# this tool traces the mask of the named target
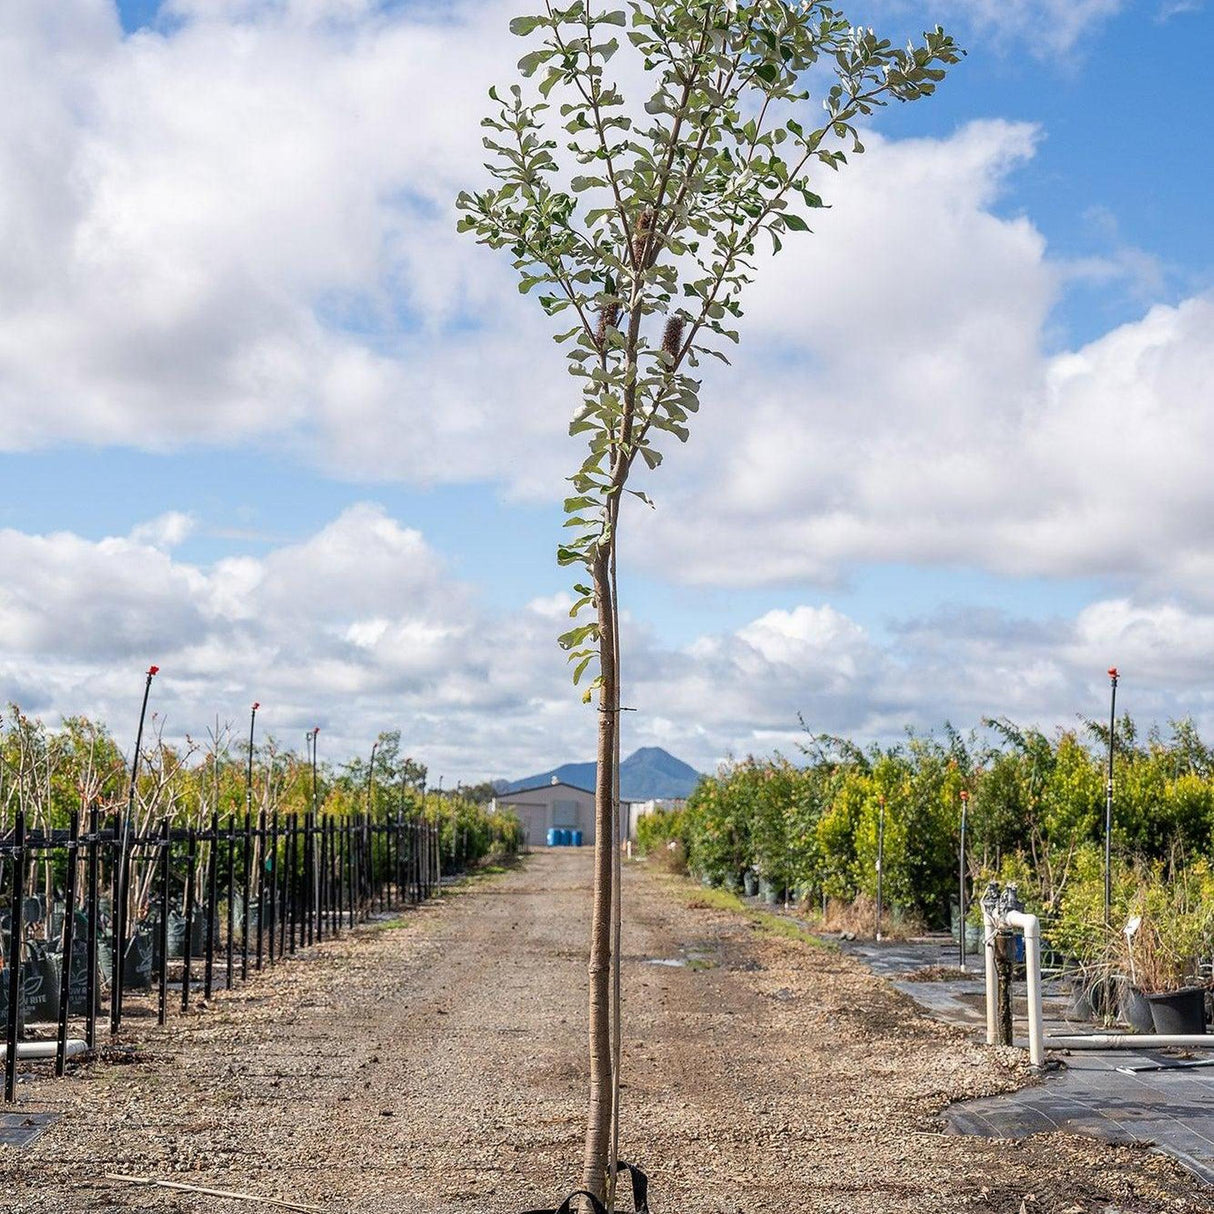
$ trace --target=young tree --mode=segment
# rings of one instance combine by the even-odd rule
[[[580,384],[580,402],[569,429],[587,444],[565,505],[572,537],[558,548],[558,562],[584,571],[571,615],[593,614],[559,639],[574,663],[575,683],[590,672],[599,703],[595,868],[590,960],[590,1098],[583,1187],[602,1196],[614,1179],[619,1043],[610,1039],[611,982],[613,891],[618,895],[617,829],[620,680],[616,544],[624,494],[649,499],[629,484],[638,457],[650,471],[660,464],[664,436],[687,441],[689,417],[699,408],[700,381],[693,374],[706,354],[724,361],[743,287],[752,279],[761,236],[778,251],[785,233],[809,231],[803,212],[822,206],[817,178],[862,148],[855,123],[891,99],[909,101],[928,95],[961,52],[938,26],[919,44],[900,49],[814,0],[640,0],[620,9],[576,1],[511,21],[511,32],[537,41],[518,63],[522,76],[537,81],[538,98],[514,83],[505,95],[489,90],[499,109],[483,122],[493,188],[459,195],[460,227],[488,246],[511,251],[523,294],[536,290],[546,314],[573,322],[555,338],[568,346],[568,368]],[[617,81],[640,77],[647,96],[631,107]],[[810,118],[810,88],[821,84],[825,118]]]

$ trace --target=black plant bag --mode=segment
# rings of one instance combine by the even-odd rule
[[[634,1165],[619,1160],[617,1177],[626,1172],[630,1177],[632,1184],[633,1204],[634,1214],[650,1214],[648,1202],[648,1182],[646,1174]],[[572,1193],[554,1210],[536,1210],[523,1212],[526,1214],[571,1214],[573,1202],[580,1197],[589,1198],[592,1214],[606,1214],[606,1210],[602,1202],[587,1190],[577,1190]]]
[[[49,952],[43,941],[25,940],[23,947],[23,958],[20,968],[19,990],[21,1023],[54,1023],[59,1018],[60,974],[58,956]],[[0,1035],[3,1030],[3,1021],[7,1019],[9,1001],[8,996],[9,970],[0,970]]]
[[[152,932],[145,924],[139,923],[126,943],[123,974],[123,987],[129,990],[142,990],[151,988],[154,968],[154,937]]]

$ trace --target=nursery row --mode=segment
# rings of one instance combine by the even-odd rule
[[[1204,857],[1214,839],[1214,756],[1186,721],[1141,740],[1128,718],[1117,722],[1112,765],[1109,915],[1105,915],[1105,826],[1108,798],[1109,729],[1095,725],[1050,736],[994,721],[985,736],[910,737],[900,747],[863,749],[839,738],[814,738],[800,764],[779,757],[731,764],[699,785],[682,812],[651,814],[639,821],[639,841],[644,848],[668,846],[703,880],[790,898],[840,920],[842,908],[873,907],[881,887],[887,919],[928,926],[955,925],[964,872],[965,910],[972,925],[978,918],[975,900],[989,878],[1016,881],[1026,905],[1041,916],[1056,959],[1095,977],[1123,972],[1145,989],[1166,989],[1203,976],[1214,950],[1214,878]]]
[[[141,830],[167,816],[174,827],[204,829],[216,811],[222,816],[246,811],[287,814],[319,812],[338,818],[362,814],[384,821],[402,812],[406,817],[427,819],[439,826],[443,854],[452,854],[466,836],[479,835],[482,852],[493,845],[493,833],[509,830],[509,819],[494,824],[481,808],[482,799],[454,790],[427,788],[427,768],[402,752],[399,730],[381,733],[368,755],[333,764],[318,757],[319,730],[307,731],[307,751],[301,754],[270,737],[255,743],[252,725],[245,737],[237,739],[228,725],[209,731],[205,742],[165,740],[159,719],[153,714],[137,757],[124,755],[105,725],[82,717],[66,719],[60,728],[51,728],[12,705],[0,715],[0,830],[11,827],[17,807],[24,809],[29,828],[66,828],[71,813],[83,806],[97,806],[103,815],[127,811]]]
[[[464,798],[412,795],[393,788],[394,811],[367,780],[362,802],[376,811],[355,812],[347,802],[340,810],[205,812],[196,804],[175,817],[152,817],[151,808],[173,804],[158,777],[145,774],[126,795],[122,812],[104,814],[96,801],[83,817],[30,794],[8,797],[11,827],[0,829],[0,1031],[4,1032],[5,1099],[12,1100],[19,1061],[52,1060],[60,1074],[69,1056],[96,1048],[99,1019],[118,1034],[127,997],[151,999],[161,1024],[174,1001],[187,1011],[192,994],[209,998],[215,986],[227,987],[371,914],[429,898],[442,874],[463,869],[490,853],[513,853],[521,842],[518,822],[508,815],[491,815]],[[244,803],[251,807],[256,792],[252,764],[245,760]],[[212,778],[203,788],[212,806],[223,802]],[[174,780],[197,776],[177,763]],[[309,792],[322,805],[317,771]],[[68,1038],[71,1021],[79,1022],[80,1039]]]

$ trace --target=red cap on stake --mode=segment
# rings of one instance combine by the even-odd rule
[[[148,670],[147,673],[149,677],[155,676],[159,671],[159,667],[156,665],[151,665]]]
[[[260,702],[254,702],[252,706],[252,710],[255,711],[260,708]]]
[[[968,801],[969,797],[969,792],[963,788],[960,792],[960,799],[963,801]]]
[[[1116,667],[1112,667],[1108,669],[1108,675],[1114,680],[1118,678],[1118,671]]]

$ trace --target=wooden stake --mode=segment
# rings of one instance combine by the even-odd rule
[[[161,1187],[240,1201],[244,1201],[274,1206],[283,1209],[302,1212],[302,1214],[326,1214],[323,1207],[250,1194],[203,1187],[184,1183],[130,1175],[104,1174],[105,1180],[144,1186]]]

